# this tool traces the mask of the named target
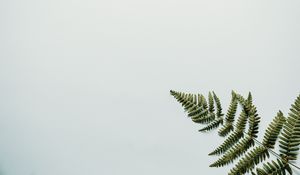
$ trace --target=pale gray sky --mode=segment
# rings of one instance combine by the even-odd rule
[[[196,131],[201,127],[186,118],[181,107],[169,94],[170,89],[189,92],[200,92],[206,94],[210,90],[214,90],[220,97],[226,110],[232,89],[245,95],[250,90],[253,94],[255,103],[262,118],[261,129],[265,128],[280,108],[286,114],[291,104],[300,92],[299,76],[300,72],[300,1],[296,0],[287,1],[235,0],[226,1],[216,0],[153,0],[149,1],[137,0],[44,0],[0,0],[0,170],[3,175],[129,175],[174,175],[225,174],[229,168],[216,169],[207,167],[214,159],[206,155],[221,142],[214,132],[210,134],[201,134]]]

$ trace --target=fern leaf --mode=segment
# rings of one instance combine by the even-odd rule
[[[245,111],[246,110],[243,110],[240,115],[238,119],[237,118],[237,123],[235,129],[237,131],[244,131],[246,127],[246,122],[247,124],[248,117]]]
[[[235,167],[231,169],[229,174],[232,175],[236,175],[243,174],[250,171],[251,170],[258,164],[270,156],[269,155],[268,149],[273,148],[274,148],[275,143],[282,127],[285,121],[285,119],[281,111],[280,110],[277,114],[277,115],[269,125],[265,133],[263,141],[263,146],[260,146],[256,147],[245,155],[235,166]]]
[[[196,108],[195,106],[195,109],[190,111],[188,115],[190,117],[196,116],[202,112],[205,111],[207,113],[208,111],[209,110],[205,109],[202,107],[197,106]]]
[[[197,105],[201,107],[203,104],[203,100],[201,94],[198,94],[197,97]]]
[[[201,95],[203,105],[202,103],[202,105],[204,109],[207,109],[208,108],[208,104],[206,98],[205,99],[204,95]]]
[[[215,111],[214,106],[214,100],[212,95],[210,91],[208,96],[209,108],[209,112],[211,112],[211,113]]]
[[[196,94],[193,94],[193,100],[194,104],[198,105],[197,96]]]
[[[251,92],[249,92],[247,97],[247,101],[249,105],[252,105],[253,103],[252,95]]]
[[[277,115],[269,125],[265,133],[262,144],[266,147],[272,149],[273,149],[279,134],[286,120],[281,111],[280,110],[277,114]]]
[[[292,106],[290,110],[290,112],[282,131],[281,136],[279,136],[280,140],[279,139],[280,155],[287,161],[292,160],[296,160],[299,149],[300,141],[300,95],[299,95]]]
[[[195,113],[197,114],[189,115],[192,119],[193,120],[201,119],[202,118],[208,115],[209,113],[207,109],[200,109],[199,112]]]
[[[259,129],[258,131],[259,127],[260,117],[257,116],[259,115],[255,112],[257,112],[255,107],[253,106],[251,109],[250,114],[251,114],[249,118],[249,124],[248,135],[253,138],[257,138],[257,133],[258,135]]]
[[[227,135],[232,131],[233,131],[234,128],[232,123],[225,123],[222,128],[219,129],[218,134],[223,137],[225,137]]]
[[[230,170],[229,175],[236,175],[245,174],[245,173],[250,171],[251,170],[258,164],[263,161],[267,158],[269,158],[269,154],[268,149],[262,146],[257,146],[259,147],[256,147],[245,155],[242,159],[240,159],[238,163],[235,166],[235,167]]]
[[[213,93],[213,97],[216,104],[216,116],[217,118],[225,116],[224,115],[222,112],[222,108],[220,100],[216,94],[215,93],[214,91]]]
[[[237,93],[233,91],[232,90],[232,94],[237,101],[243,106],[245,104],[246,100],[245,101],[244,97]]]
[[[221,154],[225,152],[237,142],[238,142],[238,140],[244,136],[244,133],[240,131],[235,131],[229,135],[222,144],[213,151],[210,153],[208,154],[210,155],[214,155]]]
[[[218,127],[223,121],[223,119],[222,118],[218,118],[216,119],[207,126],[199,130],[199,131],[203,132],[204,131],[209,131]]]
[[[227,151],[222,157],[212,164],[211,163],[210,167],[218,167],[226,165],[233,162],[234,160],[244,153],[252,146],[254,145],[254,142],[252,138],[248,136],[247,136],[244,138],[239,142]]]
[[[209,154],[210,155],[222,154],[223,153],[226,151],[236,143],[244,136],[244,132],[248,117],[245,112],[244,110],[243,110],[240,115],[238,119],[237,126],[236,125],[236,130],[228,136],[222,144]]]
[[[252,139],[257,137],[258,129],[258,125],[260,121],[260,117],[256,114],[257,110],[256,110],[255,106],[252,105],[251,108],[248,113],[249,117],[249,122],[248,135],[243,139],[239,141],[231,148],[219,159],[214,163],[210,166],[214,167],[218,167],[223,166],[232,162],[237,158],[247,151],[250,147],[254,145],[254,140]],[[247,104],[250,104],[251,101],[248,101],[247,99]]]
[[[188,101],[184,107],[184,109],[187,113],[188,112],[195,110],[198,106],[192,102],[190,101]]]
[[[297,156],[300,148],[300,94],[296,99],[294,103],[291,107],[289,115],[286,120],[281,111],[278,112],[276,117],[272,121],[265,132],[262,144],[247,152],[247,150],[255,144],[254,140],[257,137],[260,119],[257,114],[256,108],[253,104],[252,94],[249,92],[247,99],[244,99],[243,96],[232,91],[232,98],[225,118],[225,122],[223,125],[223,117],[221,104],[220,100],[213,91],[208,93],[208,104],[203,94],[194,94],[178,92],[171,90],[170,93],[182,106],[195,123],[209,124],[198,131],[209,131],[222,125],[224,126],[218,131],[220,136],[224,136],[229,135],[222,144],[208,155],[223,154],[225,154],[210,166],[212,167],[218,167],[227,165],[242,155],[245,154],[234,166],[230,171],[228,175],[238,175],[248,173],[255,175],[253,169],[261,162],[269,157],[269,149],[273,149],[277,139],[279,138],[280,155],[282,159],[277,159],[277,163],[275,161],[264,163],[262,168],[256,168],[256,174],[261,175],[280,174],[293,173],[288,162],[297,160]],[[236,126],[233,125],[237,109],[238,104],[241,104],[242,110],[237,120]],[[244,132],[248,120],[249,124],[247,133]]]
[[[225,125],[221,128],[220,129],[218,133],[219,135],[224,137],[225,136],[231,131],[233,130],[233,125],[234,119],[237,109],[238,103],[236,99],[237,98],[233,98],[235,97],[233,96],[226,115],[225,120]]]
[[[287,170],[290,173],[288,174],[292,174],[292,171],[289,165],[285,163],[278,159],[277,158],[277,162],[276,162],[272,160],[271,163],[269,162],[263,164],[263,168],[257,168],[257,175],[285,175]]]
[[[196,123],[200,123],[203,124],[207,123],[206,124],[211,122],[215,120],[215,114],[213,113],[208,113],[208,114],[198,118],[192,118],[192,121]]]

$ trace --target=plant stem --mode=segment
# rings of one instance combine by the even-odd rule
[[[266,148],[267,148],[268,151],[276,157],[280,159],[285,162],[281,156],[270,148],[268,148],[264,145],[258,140],[255,138],[252,139],[261,146],[262,146]],[[288,161],[287,163],[299,170],[300,170],[300,167],[299,167],[291,162]],[[243,133],[249,136],[249,134],[244,131],[243,132]],[[224,125],[223,123],[220,125]]]

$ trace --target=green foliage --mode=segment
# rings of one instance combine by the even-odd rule
[[[265,133],[263,141],[261,146],[258,146],[254,148],[254,149],[250,151],[243,157],[240,160],[235,166],[235,167],[231,169],[229,174],[232,175],[236,175],[248,173],[251,170],[258,164],[263,161],[267,158],[269,158],[269,153],[268,149],[273,148],[274,148],[275,143],[283,125],[285,121],[285,117],[283,115],[281,111],[279,111],[277,115],[269,125]]]
[[[213,113],[215,111],[214,106],[214,99],[210,91],[208,96],[209,106],[209,112]]]
[[[219,132],[218,132],[220,136],[224,137],[230,133],[233,129],[233,124],[235,117],[237,109],[238,103],[237,99],[235,98],[234,94],[232,94],[232,98],[230,103],[228,111],[225,118],[225,125],[221,128],[220,128]]]
[[[250,151],[242,158],[239,161],[235,166],[235,167],[230,170],[229,174],[232,175],[236,175],[248,173],[251,170],[258,164],[263,161],[267,158],[269,158],[269,154],[268,149],[262,146],[257,146],[259,147],[256,147]]]
[[[280,161],[282,160],[277,159],[277,162],[273,161],[269,162],[263,164],[263,168],[257,168],[257,175],[285,175],[287,170],[290,173],[288,174],[292,174],[292,171],[290,167],[287,163]]]
[[[219,97],[213,92],[208,92],[208,104],[203,94],[198,94],[196,95],[173,91],[171,90],[170,92],[184,108],[194,123],[207,124],[198,131],[206,132],[218,128],[218,135],[222,137],[226,137],[223,143],[222,143],[208,155],[220,155],[221,157],[209,166],[212,167],[222,167],[234,162],[235,160],[239,158],[238,162],[236,162],[228,174],[231,175],[239,175],[248,173],[260,175],[278,174],[279,175],[288,173],[293,174],[290,164],[299,169],[299,168],[292,163],[297,159],[297,155],[299,151],[300,139],[300,96],[298,96],[291,108],[288,118],[286,119],[280,110],[266,129],[262,142],[256,140],[259,129],[260,116],[259,118],[256,108],[253,104],[252,94],[250,92],[246,99],[241,95],[233,91],[230,103],[224,120],[223,116],[221,104]],[[274,149],[277,139],[279,138],[280,155],[271,150]],[[270,153],[275,155],[277,157],[277,161],[264,162],[270,157]],[[241,111],[235,123],[235,118],[238,106],[241,106]],[[261,162],[263,167],[257,168]],[[256,167],[256,172],[252,170]],[[253,149],[249,149],[253,146],[255,146]]]
[[[216,128],[221,124],[222,124],[222,120],[223,122],[222,118],[218,118],[212,122],[207,126],[199,130],[200,131],[209,131]]]
[[[273,149],[279,134],[286,120],[281,111],[280,110],[277,114],[277,115],[269,125],[265,133],[262,144],[267,148]]]
[[[286,122],[284,125],[282,134],[279,136],[280,140],[279,143],[281,156],[287,161],[292,160],[296,160],[299,149],[300,139],[300,95],[295,101],[290,110],[289,117],[288,117]]]
[[[216,104],[216,108],[217,108],[216,114],[217,118],[220,118],[224,116],[224,114],[222,112],[222,108],[220,100],[216,94],[215,93],[214,91],[213,93],[213,98]]]
[[[223,143],[213,151],[210,153],[208,154],[210,155],[214,155],[221,154],[225,152],[230,148],[236,143],[240,140],[239,139],[243,137],[244,135],[244,133],[240,131],[236,131],[231,134],[231,135],[227,137]]]
[[[256,108],[252,105],[247,115],[249,116],[249,126],[247,134],[244,138],[235,143],[233,147],[226,145],[226,148],[230,148],[223,156],[214,163],[209,166],[214,167],[218,167],[226,165],[229,163],[233,162],[233,161],[244,153],[252,146],[254,146],[254,142],[253,138],[255,138],[257,137],[258,129],[258,125],[260,121],[260,117],[256,114]],[[251,105],[252,102],[250,100],[246,100],[249,101],[246,103]]]
[[[210,167],[218,167],[226,165],[233,162],[233,161],[241,155],[252,146],[254,145],[254,142],[252,138],[248,136],[246,136],[246,137],[242,139],[227,151],[222,157],[212,164],[211,163]]]

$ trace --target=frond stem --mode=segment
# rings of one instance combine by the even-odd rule
[[[278,158],[284,162],[286,162],[278,153],[275,152],[271,149],[264,146],[260,141],[253,137],[252,138],[255,142],[261,146],[265,147],[266,148],[267,148],[268,151],[276,157]],[[299,167],[291,162],[287,162],[287,163],[299,170],[300,170],[300,167]],[[244,134],[249,136],[249,134],[247,132],[243,131]],[[223,122],[222,125],[224,125]]]
[[[272,150],[273,149],[267,148],[270,153],[271,153],[278,158],[284,162],[286,162],[279,154]],[[266,148],[262,143],[255,138],[252,139],[261,146],[265,147]],[[291,162],[287,162],[289,164],[299,170],[300,170],[300,167],[299,167]]]

